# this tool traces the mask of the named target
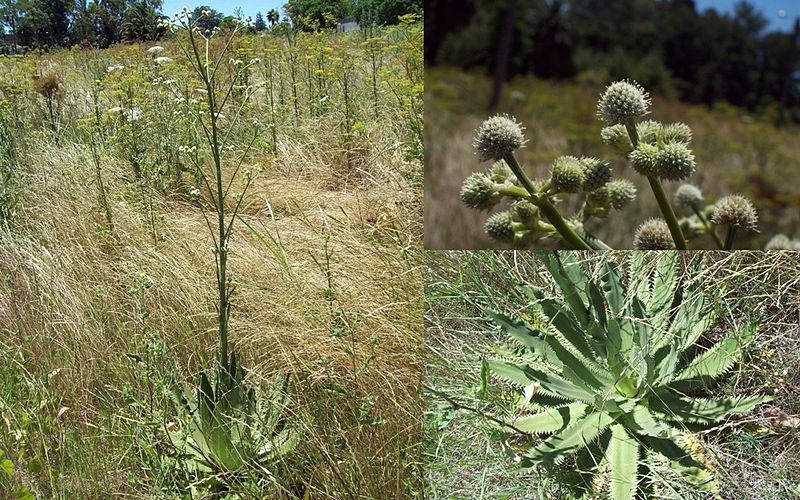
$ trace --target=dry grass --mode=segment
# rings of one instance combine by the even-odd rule
[[[800,143],[797,125],[779,129],[745,116],[738,110],[723,106],[715,109],[669,101],[655,95],[650,118],[664,122],[683,121],[692,128],[694,138],[692,144],[698,167],[690,181],[700,186],[709,202],[732,192],[750,196],[759,212],[760,234],[738,236],[737,248],[761,248],[770,237],[779,232],[800,238],[800,189],[797,178]],[[469,174],[487,167],[478,161],[471,144],[476,129],[487,116],[491,82],[489,78],[452,69],[429,68],[426,73],[426,121],[425,246],[434,249],[478,249],[499,247],[482,232],[486,214],[463,206],[457,198],[463,181]],[[610,216],[607,223],[590,222],[587,228],[614,248],[631,248],[634,230],[643,220],[660,213],[646,180],[625,166],[625,162],[600,140],[601,123],[596,117],[596,100],[602,89],[599,85],[544,81],[525,76],[514,81],[506,88],[499,112],[513,114],[526,128],[527,146],[518,153],[521,164],[533,178],[547,178],[554,158],[565,154],[594,156],[612,161],[615,177],[623,177],[635,182],[639,195],[631,206]],[[573,214],[580,196],[568,196],[562,212]],[[713,248],[713,242],[700,239],[693,244],[694,248]],[[677,184],[666,182],[665,189],[670,197]]]

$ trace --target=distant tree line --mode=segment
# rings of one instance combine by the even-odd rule
[[[161,13],[162,0],[0,0],[0,33],[5,35],[0,42],[0,51],[11,52],[33,48],[66,47],[77,45],[105,48],[114,43],[125,41],[157,40],[166,32],[159,22],[164,17]],[[399,15],[410,13],[422,13],[423,0],[289,0],[284,9],[289,17],[283,20],[278,10],[272,9],[265,14],[258,12],[250,29],[254,31],[264,31],[281,23],[305,30],[311,30],[335,28],[339,18],[352,17],[362,24],[377,25],[397,24]],[[197,23],[208,29],[225,25],[233,20],[233,16],[227,16],[207,6],[198,6],[192,11]],[[211,12],[210,16],[201,16],[204,10]]]
[[[790,32],[767,32],[767,18],[749,2],[739,2],[730,15],[710,10],[700,12],[692,0],[427,0],[425,23],[425,57],[427,65],[453,65],[465,68],[484,68],[504,81],[518,74],[532,74],[545,78],[574,78],[607,81],[622,78],[635,79],[649,89],[687,101],[710,104],[723,101],[754,111],[770,113],[780,122],[800,121],[800,18]]]

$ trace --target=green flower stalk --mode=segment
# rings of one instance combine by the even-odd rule
[[[739,195],[729,195],[719,200],[716,205],[715,209],[710,218],[715,224],[728,226],[728,230],[724,246],[724,250],[731,250],[737,229],[744,229],[750,231],[757,231],[757,212],[748,199]]]
[[[696,186],[692,184],[682,184],[676,191],[674,195],[674,200],[677,206],[692,210],[707,232],[714,240],[718,248],[722,249],[724,244],[717,234],[700,207],[703,201],[703,196],[701,190]]]

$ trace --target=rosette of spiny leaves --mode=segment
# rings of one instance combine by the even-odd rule
[[[178,405],[182,418],[174,429],[168,431],[170,439],[178,453],[177,457],[191,474],[201,479],[208,489],[219,492],[231,487],[244,470],[268,470],[276,461],[294,450],[300,437],[295,429],[288,425],[285,413],[290,401],[290,374],[285,374],[276,378],[268,392],[262,394],[245,383],[245,370],[238,362],[234,351],[228,364],[217,368],[213,382],[206,373],[200,373],[198,387],[173,385],[173,398]]]
[[[558,465],[570,458],[576,461],[574,469],[566,475],[578,494],[593,494],[594,484],[605,482],[614,500],[631,499],[651,486],[648,471],[659,466],[667,466],[698,490],[717,494],[719,487],[697,450],[690,431],[709,427],[731,416],[743,414],[772,398],[765,396],[731,397],[703,397],[703,391],[717,378],[729,371],[742,354],[742,346],[751,339],[758,325],[747,324],[704,351],[697,346],[698,339],[716,322],[715,299],[703,286],[701,259],[696,260],[680,279],[677,251],[664,254],[654,261],[639,251],[631,257],[629,275],[635,278],[626,286],[620,266],[609,260],[601,266],[598,277],[588,275],[574,253],[562,252],[540,256],[562,295],[553,298],[540,288],[520,286],[533,305],[532,312],[511,316],[487,309],[487,314],[521,347],[505,359],[486,360],[483,367],[500,379],[525,389],[525,406],[539,410],[510,420],[506,426],[526,437],[549,434],[518,457],[523,468]]]

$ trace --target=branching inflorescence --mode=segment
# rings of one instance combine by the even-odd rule
[[[473,144],[481,161],[494,161],[487,171],[471,174],[464,183],[460,195],[461,201],[470,208],[489,211],[506,199],[511,201],[510,208],[490,216],[484,227],[491,239],[520,246],[530,245],[543,236],[559,239],[563,246],[574,249],[609,249],[608,245],[587,231],[586,226],[591,218],[604,219],[614,210],[622,210],[636,198],[637,190],[629,179],[613,179],[611,163],[591,157],[561,156],[555,159],[548,180],[531,180],[518,162],[514,152],[526,145],[524,129],[512,116],[498,115],[488,119],[479,127]],[[692,133],[688,125],[681,123],[664,124],[651,120],[641,120],[650,112],[651,98],[636,82],[619,81],[610,85],[599,98],[596,115],[607,125],[600,131],[603,141],[627,159],[635,171],[646,178],[659,208],[661,217],[648,219],[635,231],[634,247],[643,250],[688,249],[687,241],[706,233],[719,249],[732,249],[737,230],[757,231],[757,213],[748,199],[738,195],[728,196],[711,205],[704,205],[701,190],[690,183],[679,186],[674,195],[674,205],[688,213],[679,219],[662,186],[663,181],[679,182],[688,179],[696,170],[695,156],[690,148]],[[565,217],[557,207],[561,196],[583,194],[583,204],[574,215]],[[797,248],[798,242],[776,236],[767,246],[768,250]],[[716,232],[725,229],[724,239]]]

